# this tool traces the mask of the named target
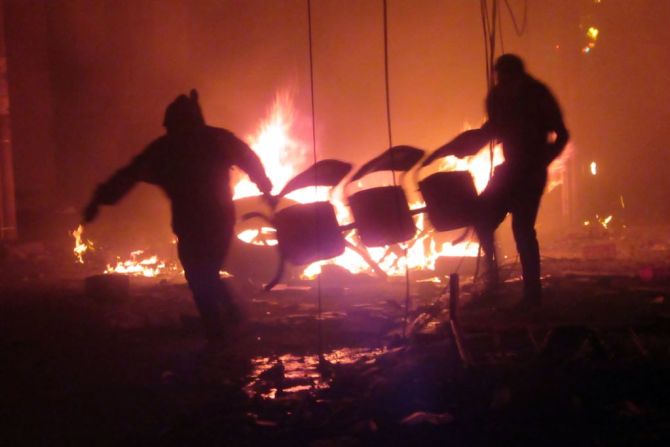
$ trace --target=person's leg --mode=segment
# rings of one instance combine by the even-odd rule
[[[497,258],[496,254],[494,234],[497,227],[494,222],[488,220],[478,222],[475,226],[475,230],[479,240],[482,249],[486,271],[486,279],[488,287],[496,287],[499,280],[498,276]]]
[[[235,324],[239,323],[241,317],[239,308],[234,302],[234,298],[232,293],[226,283],[219,276],[219,288],[218,297],[223,313],[222,317],[225,322]],[[221,233],[216,242],[217,251],[217,255],[220,260],[218,272],[222,267],[228,253],[232,238],[235,236],[233,230],[234,222],[229,222]]]
[[[524,286],[524,300],[529,304],[541,304],[541,266],[539,245],[535,229],[535,224],[540,204],[545,182],[540,179],[524,186],[514,197],[511,208],[513,232],[522,267]]]
[[[497,260],[494,233],[505,217],[508,211],[509,194],[508,194],[504,170],[501,174],[498,170],[490,180],[488,185],[478,198],[478,209],[474,227],[478,237],[484,256],[486,271],[486,275],[487,289],[492,289],[497,287],[499,282]]]
[[[207,337],[211,339],[223,336],[223,327],[221,319],[221,294],[225,293],[219,275],[221,260],[200,244],[180,239],[178,244],[179,256],[185,272],[185,276],[190,288],[204,327]]]

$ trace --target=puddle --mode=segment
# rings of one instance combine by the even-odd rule
[[[330,379],[322,376],[318,369],[319,365],[318,355],[297,355],[288,353],[277,356],[256,357],[251,359],[253,371],[249,383],[244,387],[245,391],[250,397],[259,396],[265,399],[274,399],[281,396],[285,396],[301,392],[307,392],[326,389],[330,386]],[[343,348],[333,350],[324,354],[324,358],[330,363],[343,365],[358,362],[373,362],[375,358],[387,351],[386,348]]]

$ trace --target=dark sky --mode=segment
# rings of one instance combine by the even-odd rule
[[[5,0],[5,16],[17,176],[20,198],[31,205],[42,190],[57,191],[56,204],[80,206],[94,185],[161,133],[163,107],[179,93],[198,87],[207,121],[245,136],[254,131],[279,90],[293,93],[298,121],[297,136],[309,142],[309,71],[306,0],[161,0]],[[588,184],[576,194],[590,207],[605,207],[623,193],[639,219],[667,219],[670,213],[666,197],[670,183],[666,174],[670,150],[668,71],[670,64],[670,2],[646,0],[546,0],[528,2],[528,26],[523,36],[516,37],[506,9],[501,20],[505,50],[516,52],[526,59],[529,71],[549,84],[563,106],[576,150],[576,171],[582,172],[591,160],[598,160],[603,176],[596,185]],[[484,118],[485,70],[479,1],[471,0],[389,0],[389,29],[391,100],[394,142],[432,149],[457,133],[465,124],[478,125]],[[319,158],[335,157],[361,163],[387,147],[384,86],[382,0],[313,0],[313,12],[316,117]],[[583,55],[579,49],[586,44],[585,29],[593,25],[602,31],[592,54]],[[509,0],[520,21],[524,1]]]

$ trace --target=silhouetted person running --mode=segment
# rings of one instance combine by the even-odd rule
[[[559,105],[549,89],[542,83],[526,73],[523,62],[517,55],[505,54],[498,58],[494,66],[496,81],[486,99],[488,119],[481,128],[465,132],[437,150],[463,157],[474,154],[490,140],[496,139],[502,143],[505,162],[496,168],[487,186],[480,196],[480,204],[475,221],[475,227],[483,249],[488,269],[488,291],[497,286],[498,278],[494,241],[494,233],[509,211],[512,216],[512,228],[522,266],[524,286],[524,295],[519,307],[531,307],[541,304],[540,253],[535,228],[537,214],[547,178],[547,167],[561,153],[569,138]]]
[[[220,279],[219,272],[231,242],[235,220],[234,207],[229,181],[230,169],[234,164],[244,170],[268,199],[272,186],[257,155],[242,141],[227,130],[206,125],[199,105],[196,91],[192,90],[190,96],[180,95],[167,107],[164,120],[165,134],[154,141],[127,165],[119,170],[103,184],[99,185],[84,212],[84,221],[89,222],[97,217],[99,205],[114,205],[140,181],[156,185],[165,192],[171,203],[173,231],[178,238],[178,254],[209,340],[220,339],[224,330],[221,309],[225,310],[227,319],[234,321],[237,317],[237,310],[225,285]]]

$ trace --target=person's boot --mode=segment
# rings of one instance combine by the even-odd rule
[[[472,297],[464,307],[468,309],[481,309],[491,307],[495,307],[499,300],[498,299],[500,295],[500,283],[498,269],[496,265],[488,267],[487,271],[483,277],[483,283],[480,289],[472,293]]]
[[[523,296],[520,302],[517,303],[514,307],[515,310],[524,311],[528,311],[540,308],[542,303],[542,291],[541,284],[532,285],[524,288]]]

